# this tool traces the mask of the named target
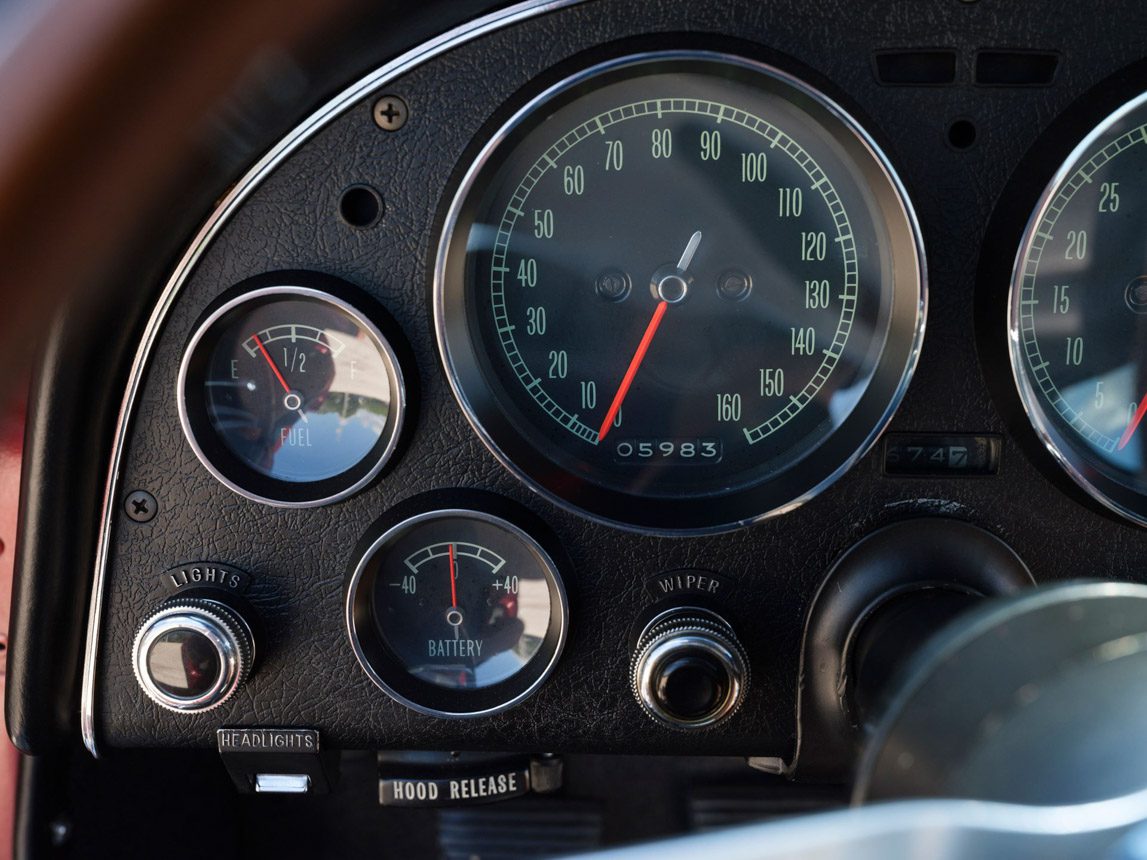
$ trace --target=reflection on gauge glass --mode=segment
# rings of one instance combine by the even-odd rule
[[[499,711],[523,699],[541,683],[561,651],[566,615],[564,592],[554,562],[528,534],[506,520],[471,510],[444,510],[415,516],[387,530],[366,549],[352,576],[348,597],[348,625],[360,662],[374,680],[397,700],[419,710],[440,715],[466,716]]]
[[[228,486],[246,496],[277,505],[300,506],[321,504],[342,498],[362,487],[379,472],[392,452],[402,423],[404,400],[403,379],[393,349],[374,324],[351,305],[327,291],[306,286],[277,284],[244,292],[209,314],[193,337],[185,355],[180,378],[180,412],[185,432],[201,461]],[[336,288],[331,280],[307,276]]]
[[[552,497],[603,520],[653,531],[713,531],[792,507],[832,482],[867,449],[899,401],[915,360],[924,321],[923,262],[916,225],[905,196],[887,161],[857,123],[820,93],[774,69],[724,55],[678,51],[627,57],[579,73],[532,99],[478,152],[450,209],[439,254],[435,298],[439,340],[456,394],[476,430],[506,465]]]
[[[1025,408],[1048,447],[1077,482],[1107,506],[1141,523],[1147,523],[1147,267],[1147,93],[1124,106],[1101,123],[1070,155],[1045,191],[1024,235],[1012,278],[1009,327],[1012,367]]]

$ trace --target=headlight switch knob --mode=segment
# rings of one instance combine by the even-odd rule
[[[137,680],[148,697],[166,709],[186,713],[196,713],[209,710],[227,701],[247,679],[254,661],[255,649],[251,628],[238,611],[219,601],[206,598],[177,598],[165,602],[144,622],[135,639],[133,650],[133,664]]]

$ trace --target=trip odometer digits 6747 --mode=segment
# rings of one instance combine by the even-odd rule
[[[435,299],[439,339],[456,394],[482,438],[509,467],[551,496],[601,519],[655,531],[710,530],[734,526],[789,507],[823,488],[866,450],[895,408],[915,360],[923,325],[924,283],[918,231],[899,183],[884,158],[855,122],[818,92],[770,68],[725,56],[695,53],[648,54],[615,60],[577,74],[528,101],[479,151],[451,207],[439,256]]]

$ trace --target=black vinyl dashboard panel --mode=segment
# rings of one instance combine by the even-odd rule
[[[1141,529],[1095,502],[1062,473],[1025,418],[1007,355],[1008,284],[1021,236],[1044,185],[1092,126],[1147,85],[1141,42],[1145,11],[1129,3],[1098,10],[1059,3],[936,2],[816,6],[796,2],[524,3],[464,26],[357,81],[285,138],[228,192],[157,296],[130,378],[115,446],[92,596],[82,695],[82,730],[88,747],[211,747],[224,726],[317,728],[327,744],[341,748],[728,754],[791,762],[797,738],[805,621],[826,575],[847,550],[884,525],[941,517],[973,524],[1007,543],[1038,582],[1094,574],[1136,580]],[[540,170],[528,209],[509,190],[473,204],[523,219],[493,239],[480,223],[459,239],[462,253],[506,273],[504,312],[478,340],[500,414],[516,416],[530,466],[472,401],[443,356],[435,273],[452,205],[476,156],[522,107],[581,71],[634,58],[719,58],[800,91],[759,107],[810,129],[785,138],[769,123],[706,125],[752,109],[690,89],[688,111],[649,85],[653,108],[619,114],[592,162],[556,150],[492,149],[493,156]],[[665,712],[633,693],[663,612],[688,607],[736,685],[704,680],[720,719]],[[582,211],[562,277],[586,284],[593,315],[645,301],[626,328],[595,341],[601,326],[567,322],[564,340],[541,340],[562,314],[516,297],[546,281],[546,255],[529,243],[557,239]],[[727,363],[696,374],[689,338],[716,344],[752,322],[753,300],[769,301],[760,322],[766,357],[738,377]],[[184,632],[154,628],[157,612],[190,607],[229,646],[190,658]],[[655,213],[637,220],[621,174],[689,157],[685,173],[640,181]],[[647,379],[694,398],[671,410],[640,399],[642,358]],[[602,234],[619,242],[616,266],[576,270]],[[648,264],[626,262],[663,221],[677,229]],[[677,356],[652,353],[691,309],[710,321],[679,336]],[[624,504],[578,490],[619,474]],[[625,471],[642,450],[665,459],[660,471]],[[769,180],[767,204],[744,203],[745,187]],[[286,462],[290,449],[323,448],[324,458]],[[573,198],[597,194],[597,210],[571,208]],[[736,231],[758,220],[768,228],[738,241]],[[765,87],[723,73],[721,86]],[[567,454],[590,441],[596,461]],[[708,194],[690,209],[675,193]],[[714,463],[680,465],[708,449]],[[722,169],[699,185],[699,164]],[[499,354],[508,327],[524,332]],[[727,209],[740,223],[708,225]],[[174,668],[161,650],[184,647]],[[459,277],[482,281],[472,261]],[[206,336],[202,358],[184,358]]]

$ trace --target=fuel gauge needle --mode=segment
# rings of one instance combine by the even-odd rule
[[[290,405],[292,400],[298,400],[298,406],[293,408],[306,423],[310,422],[301,408],[302,401],[298,394],[294,393],[257,334],[252,335],[258,348],[280,384],[286,393],[284,400],[284,406],[289,409],[293,409]]]
[[[1147,412],[1147,394],[1145,394],[1139,404],[1135,413],[1117,444],[1117,450],[1123,450],[1132,438]]]

